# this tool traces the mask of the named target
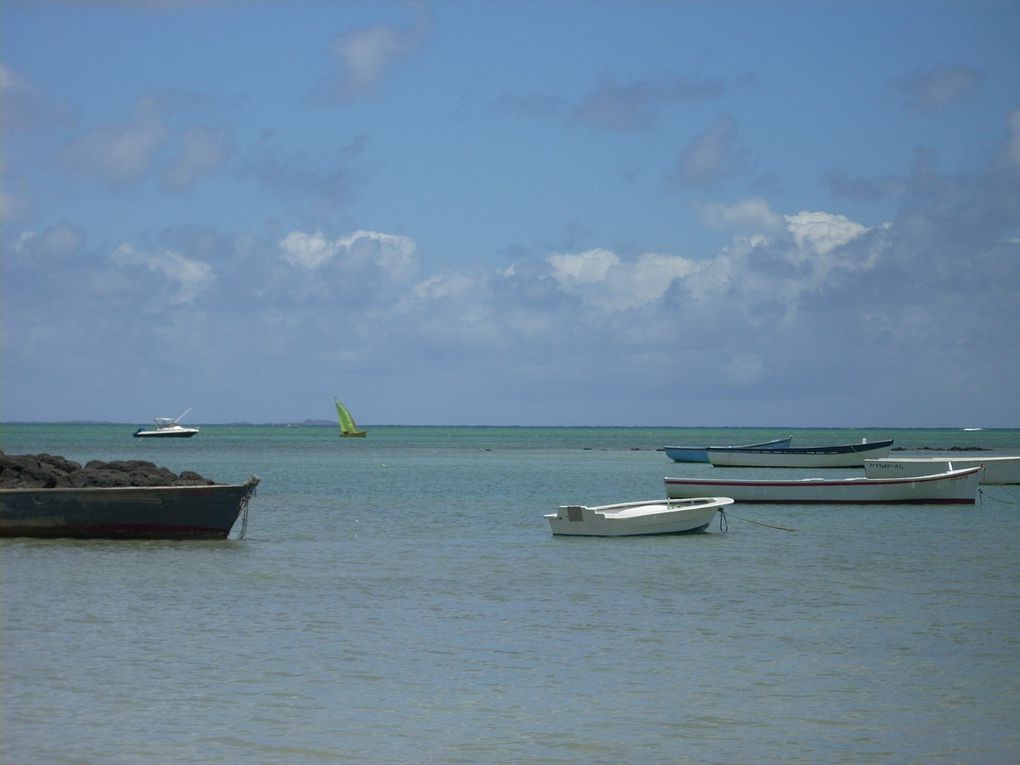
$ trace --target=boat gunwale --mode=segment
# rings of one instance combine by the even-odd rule
[[[44,492],[48,495],[55,493],[83,493],[120,492],[181,491],[190,493],[241,488],[255,488],[261,480],[257,476],[253,475],[243,483],[220,484],[163,485],[159,486],[123,486],[101,487],[96,486],[74,487],[22,487],[0,488],[0,493],[33,493]]]
[[[789,479],[705,479],[664,477],[665,484],[690,485],[699,484],[714,487],[732,486],[737,487],[788,487],[863,486],[872,486],[890,484],[896,485],[906,483],[929,482],[937,480],[960,480],[982,470],[981,465],[928,475],[911,477],[871,478],[864,476],[856,476],[840,479],[813,478]]]
[[[723,453],[779,454],[786,455],[819,455],[848,454],[865,452],[890,446],[894,443],[894,439],[885,439],[887,440],[876,441],[859,444],[847,444],[828,446],[773,448],[733,447],[723,447],[711,446],[705,447],[706,452]]]

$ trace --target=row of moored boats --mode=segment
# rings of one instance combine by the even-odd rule
[[[706,529],[717,513],[734,502],[792,504],[975,504],[980,484],[1020,484],[1020,456],[936,457],[889,457],[893,440],[826,446],[792,447],[792,436],[760,443],[735,446],[667,446],[662,450],[676,463],[709,463],[718,467],[775,468],[864,468],[864,475],[841,478],[798,478],[758,479],[683,477],[665,478],[666,499],[599,506],[567,505],[546,516],[554,535],[614,536],[695,532]]]

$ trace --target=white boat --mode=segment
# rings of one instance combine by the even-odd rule
[[[652,500],[599,506],[567,505],[559,507],[557,512],[545,515],[553,535],[610,536],[622,536],[690,533],[704,530],[712,521],[717,511],[733,502],[729,497],[702,497],[682,500]]]
[[[976,500],[981,467],[973,467],[926,476],[876,479],[864,477],[837,479],[810,478],[781,480],[742,480],[728,479],[664,478],[668,498],[683,498],[715,494],[731,497],[737,502],[799,504],[973,504]]]
[[[141,427],[134,433],[134,437],[186,438],[194,436],[200,432],[199,428],[181,426],[179,422],[191,409],[190,407],[177,418],[166,418],[160,417],[154,418],[154,427],[148,428]]]
[[[870,478],[905,477],[923,475],[955,469],[979,466],[983,468],[980,481],[983,484],[1020,484],[1020,456],[1014,456],[948,457],[903,457],[871,459],[865,461],[865,475]]]
[[[707,447],[709,460],[714,466],[731,467],[775,467],[810,468],[863,467],[865,458],[875,458],[888,456],[893,443],[892,439],[879,441],[819,447],[757,448]]]
[[[707,447],[703,446],[666,446],[662,449],[671,460],[678,462],[700,462],[705,463],[709,462]],[[751,448],[785,448],[790,446],[792,435],[787,437],[760,443],[718,448],[738,449]]]

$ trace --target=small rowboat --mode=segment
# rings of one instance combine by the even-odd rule
[[[700,462],[705,463],[709,462],[707,447],[703,446],[667,446],[662,448],[669,458],[677,462]],[[713,447],[720,449],[771,448],[776,449],[788,448],[792,439],[792,435],[787,437],[759,443],[739,446],[723,447]]]
[[[808,468],[863,467],[865,458],[875,458],[888,456],[893,443],[892,439],[879,441],[830,446],[810,447],[796,447],[780,449],[760,448],[707,447],[707,451],[710,462],[715,466],[730,467],[777,467]]]
[[[711,523],[717,511],[733,502],[729,497],[701,497],[681,500],[653,500],[598,506],[568,505],[559,507],[557,512],[545,515],[553,535],[620,536],[691,533],[702,531]]]

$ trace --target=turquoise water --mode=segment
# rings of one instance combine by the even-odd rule
[[[1020,758],[1020,487],[985,487],[976,507],[733,506],[728,528],[694,536],[609,539],[553,538],[542,515],[562,503],[597,504],[663,496],[662,476],[721,473],[708,465],[677,466],[656,449],[668,444],[744,443],[794,432],[794,445],[892,437],[908,450],[977,446],[1020,453],[1020,431],[679,429],[374,427],[366,440],[338,439],[329,427],[205,426],[194,440],[132,440],[132,425],[4,425],[0,445],[8,453],[47,452],[75,459],[147,459],[177,471],[190,468],[222,482],[261,476],[245,540],[200,543],[1,540],[0,760],[12,763],[634,763],[897,762],[1014,763]]]

